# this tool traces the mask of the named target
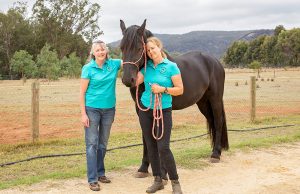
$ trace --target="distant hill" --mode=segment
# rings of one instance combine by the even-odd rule
[[[205,53],[212,55],[218,58],[222,57],[224,53],[231,44],[233,42],[237,40],[244,40],[248,41],[253,39],[261,35],[272,35],[274,32],[274,30],[250,30],[246,31],[193,31],[188,33],[182,34],[153,34],[162,40],[165,49],[170,53],[176,52],[177,53],[184,53],[189,51],[198,50]],[[119,47],[120,40],[115,42],[109,43],[109,46],[114,47]]]

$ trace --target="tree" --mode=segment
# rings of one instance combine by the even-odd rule
[[[244,56],[246,52],[248,47],[248,43],[244,41],[236,41],[228,48],[223,58],[224,63],[229,67],[240,67],[245,65],[245,60]]]
[[[34,77],[37,71],[37,67],[35,63],[32,59],[33,57],[28,52],[24,50],[20,50],[20,51],[15,52],[11,60],[11,66],[13,71],[17,73],[20,73],[22,78],[25,78]]]
[[[69,55],[69,58],[65,57],[62,59],[60,63],[62,71],[63,71],[63,75],[68,77],[71,78],[76,78],[80,77],[82,65],[81,66],[80,58],[77,57],[75,52],[74,52]]]
[[[54,47],[58,42],[59,36],[66,32],[67,34],[80,35],[86,39],[87,41],[91,41],[95,38],[99,36],[103,33],[100,29],[97,24],[98,23],[100,6],[97,2],[92,4],[87,0],[37,0],[33,7],[33,12],[34,16],[46,29],[49,33],[51,39],[51,43],[54,43]]]
[[[263,45],[262,43],[260,50],[261,48],[261,62],[266,66],[275,66],[278,64],[277,61],[277,57],[279,54],[279,52],[277,48],[276,47],[277,41],[277,37],[275,36],[267,36],[264,40]]]
[[[58,56],[56,51],[55,50],[53,51],[50,50],[50,45],[48,44],[46,44],[41,50],[40,54],[37,57],[37,65],[39,69],[39,76],[43,78],[45,78],[49,80],[56,80],[59,78],[60,74],[60,68]]]
[[[279,25],[275,27],[274,32],[274,36],[278,36],[282,31],[285,31],[285,29],[283,25]]]
[[[252,69],[257,70],[257,77],[260,78],[260,70],[262,66],[262,64],[258,61],[255,60],[249,64],[249,68]]]
[[[299,66],[300,60],[300,28],[296,28],[291,30],[281,32],[278,37],[278,41],[276,47],[281,51],[283,60],[281,61],[284,61],[285,65],[295,66]]]
[[[263,44],[264,40],[266,37],[264,34],[263,36],[259,36],[251,41],[249,43],[247,50],[245,54],[245,60],[248,64],[255,60],[259,61],[263,61],[262,60],[261,45]]]
[[[121,58],[121,51],[119,47],[113,48],[114,47],[109,47],[109,54],[111,58]]]
[[[25,51],[27,45],[33,45],[28,43],[30,42],[29,36],[31,35],[30,31],[30,27],[28,22],[25,18],[26,4],[22,3],[17,3],[14,7],[9,9],[6,14],[4,13],[0,13],[0,56],[2,59],[1,65],[1,69],[0,69],[2,73],[9,74],[12,79],[12,69],[10,61],[13,54],[18,50],[24,49]],[[19,38],[23,36],[27,38]]]

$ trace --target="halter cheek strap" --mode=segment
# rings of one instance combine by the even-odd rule
[[[147,58],[146,51],[146,47],[143,36],[142,37],[142,38],[143,50],[140,57],[137,61],[133,62],[123,62],[123,65],[127,64],[131,64],[135,65],[138,69],[139,71],[139,67],[138,63],[143,57],[144,55],[144,61],[145,73],[146,71]]]

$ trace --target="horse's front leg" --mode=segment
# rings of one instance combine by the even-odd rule
[[[148,152],[145,140],[144,139],[143,135],[142,134],[143,148],[143,154],[142,163],[140,167],[135,175],[136,178],[143,178],[148,176],[149,174],[148,170],[149,166],[150,162],[149,164]],[[136,110],[137,116],[139,111],[139,110],[136,104]]]
[[[142,137],[143,141],[143,154],[142,163],[139,169],[138,168],[138,173],[136,174],[136,178],[143,178],[148,176],[149,161],[147,147],[145,142],[144,137]]]

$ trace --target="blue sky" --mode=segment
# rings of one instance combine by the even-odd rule
[[[119,25],[122,18],[127,26],[135,24],[140,25],[147,18],[147,28],[155,33],[180,34],[198,30],[234,30],[269,29],[273,29],[278,25],[282,25],[288,29],[300,27],[300,0],[207,0],[119,0],[89,0],[92,2],[96,2],[101,5],[99,25],[104,34],[99,38],[106,42],[110,42],[121,39],[122,35]],[[17,0],[1,0],[0,9],[4,13]],[[27,0],[29,8],[33,7],[34,0]]]

